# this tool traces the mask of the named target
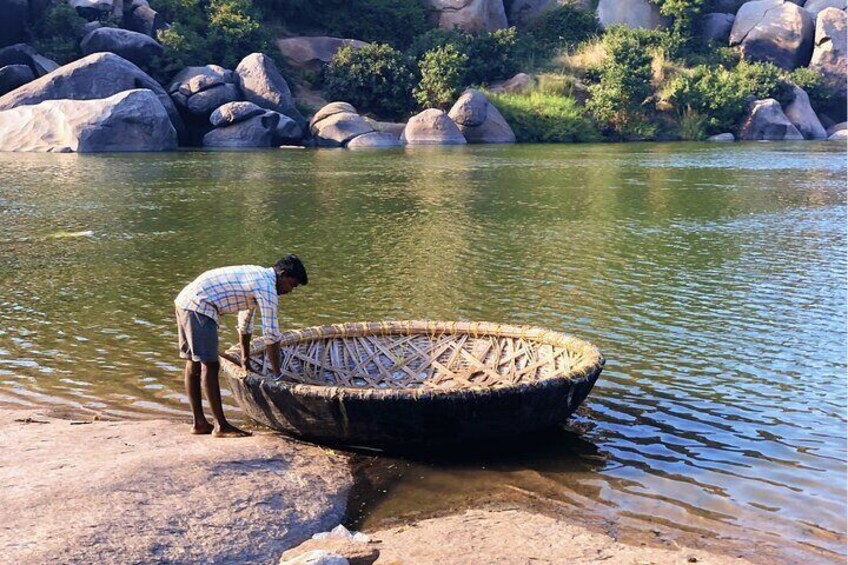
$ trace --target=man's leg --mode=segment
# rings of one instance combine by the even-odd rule
[[[218,374],[219,374],[220,363],[216,362],[201,362],[201,372],[204,389],[213,415],[214,427],[213,435],[216,437],[243,437],[252,435],[250,432],[244,431],[237,428],[229,423],[224,416],[221,397]]]
[[[206,419],[202,408],[201,385],[201,363],[190,360],[186,360],[184,375],[185,387],[191,408],[193,417],[193,425],[191,431],[194,434],[210,434],[213,430],[213,426]]]

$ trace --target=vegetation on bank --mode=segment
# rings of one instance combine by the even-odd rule
[[[771,64],[740,61],[738,54],[725,46],[705,45],[695,30],[706,0],[653,0],[672,23],[665,30],[651,31],[614,27],[602,32],[594,13],[570,3],[558,6],[524,27],[477,34],[435,28],[428,22],[422,0],[150,0],[150,4],[172,25],[158,34],[166,53],[147,70],[163,83],[184,66],[215,63],[232,69],[244,55],[261,50],[281,61],[271,38],[282,33],[318,33],[372,42],[364,49],[341,48],[323,73],[284,71],[290,79],[312,89],[323,90],[328,99],[349,101],[362,112],[384,119],[402,120],[426,107],[449,108],[465,87],[486,87],[522,71],[535,74],[535,85],[520,94],[488,95],[513,127],[519,141],[578,141],[602,139],[698,139],[735,129],[751,98],[773,97],[784,103],[791,94],[791,82],[806,89],[815,108],[826,108],[834,97],[817,72],[804,68],[788,73]],[[62,64],[79,56],[78,43],[84,21],[62,0],[49,0],[33,32],[37,48]]]

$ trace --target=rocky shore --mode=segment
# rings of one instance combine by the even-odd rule
[[[625,545],[608,536],[562,520],[517,509],[475,510],[364,534],[368,542],[310,539],[314,534],[330,530],[343,521],[348,494],[353,485],[349,455],[264,432],[244,440],[224,440],[188,435],[186,425],[162,420],[136,421],[108,421],[61,418],[42,410],[4,410],[0,414],[0,498],[5,517],[0,533],[0,554],[11,563],[167,562],[172,563],[368,563],[387,564],[544,563],[747,563],[741,559],[676,547]]]

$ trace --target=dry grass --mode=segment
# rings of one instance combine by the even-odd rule
[[[606,58],[606,52],[601,39],[596,40],[582,44],[574,53],[567,53],[563,52],[554,59],[554,63],[569,73],[581,76],[591,71],[596,71],[601,68]]]

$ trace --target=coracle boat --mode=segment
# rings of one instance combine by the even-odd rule
[[[281,342],[281,376],[270,375],[270,364],[265,363],[262,340],[255,340],[250,353],[258,372],[242,370],[237,346],[222,355],[222,368],[237,402],[251,418],[269,427],[315,442],[352,446],[390,448],[458,443],[512,436],[555,425],[567,419],[588,395],[604,366],[605,359],[594,345],[575,337],[543,329],[478,322],[393,321],[338,324],[286,332]]]

